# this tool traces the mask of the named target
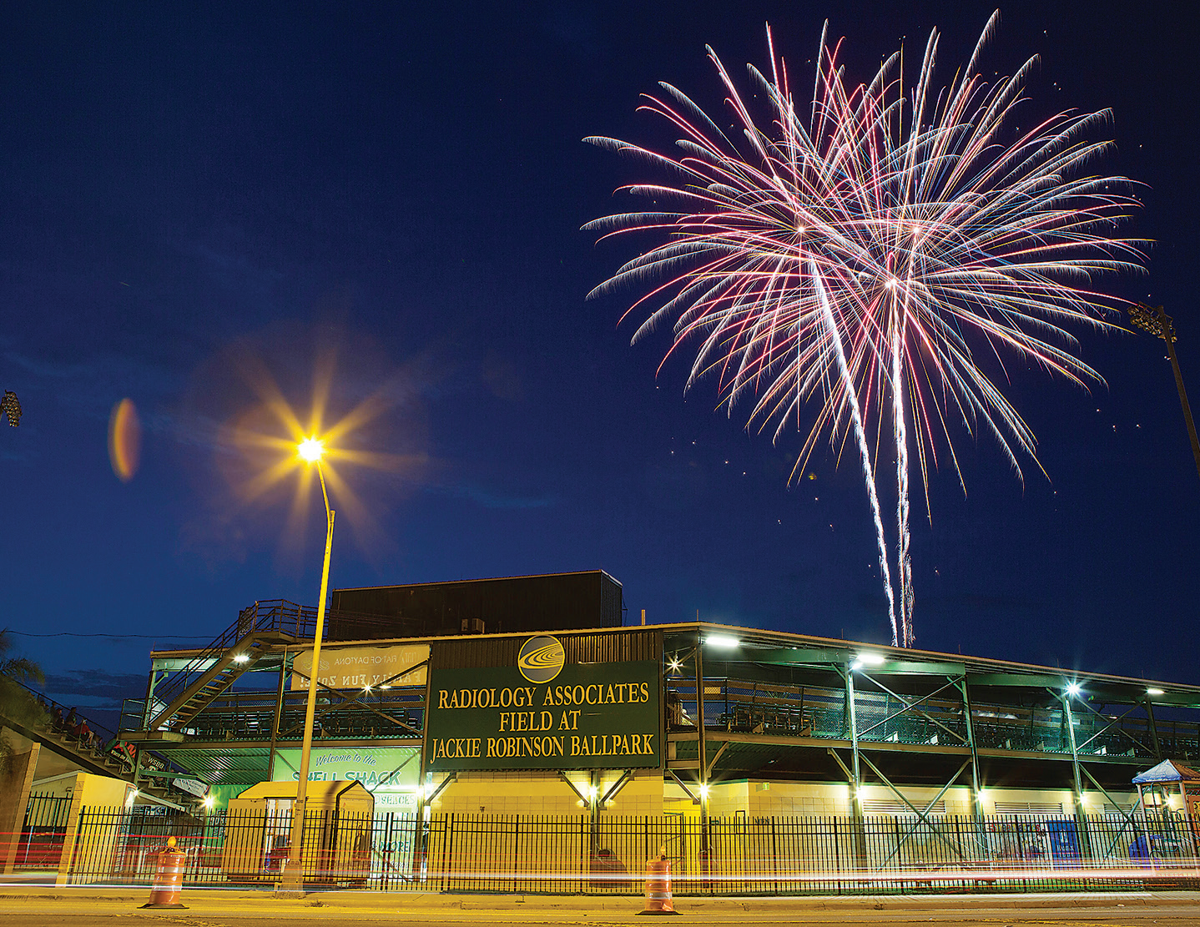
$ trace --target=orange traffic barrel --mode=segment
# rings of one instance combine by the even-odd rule
[[[179,901],[186,858],[186,854],[176,848],[176,837],[169,837],[166,848],[159,853],[154,883],[151,890],[150,902],[140,907],[150,909],[187,909]]]
[[[663,846],[658,857],[648,861],[646,868],[644,909],[638,915],[672,915],[680,913],[673,908],[670,863]]]

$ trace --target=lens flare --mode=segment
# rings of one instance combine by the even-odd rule
[[[349,525],[359,547],[367,551],[382,549],[388,542],[377,522],[375,509],[364,501],[346,475],[354,470],[373,487],[378,483],[363,471],[387,474],[397,481],[415,478],[426,466],[425,455],[368,450],[361,445],[372,439],[384,443],[388,421],[410,393],[385,378],[373,391],[352,373],[337,377],[337,356],[333,348],[323,348],[311,370],[307,391],[302,377],[290,375],[287,391],[303,395],[307,413],[302,413],[256,348],[240,344],[231,354],[235,376],[252,394],[231,420],[221,425],[216,445],[228,454],[227,473],[242,505],[274,505],[283,502],[283,494],[292,496],[283,532],[284,544],[294,551],[307,531],[314,499],[319,506],[322,495],[314,483],[323,476],[331,505],[337,509],[339,525]]]
[[[114,473],[122,482],[130,482],[138,470],[140,461],[141,439],[141,427],[135,404],[130,398],[123,398],[113,407],[110,417],[108,437],[108,447],[111,466]]]

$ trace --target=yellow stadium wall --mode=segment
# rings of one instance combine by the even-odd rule
[[[126,806],[129,796],[135,791],[133,786],[126,781],[98,775],[80,772],[75,779],[62,856],[56,880],[57,886],[71,883],[72,865],[77,858],[89,860],[89,871],[99,871],[102,867],[95,862],[111,857],[119,833],[116,828],[106,827],[95,834],[79,835],[78,830],[80,811],[84,808],[92,809],[105,808],[116,811]]]
[[[430,804],[436,813],[570,816],[586,814],[587,810],[577,794],[554,772],[523,771],[519,772],[462,772]],[[658,770],[636,771],[604,808],[601,814],[622,816],[661,815],[664,809],[664,788]],[[602,771],[599,777],[599,793],[602,797],[621,778],[622,770]],[[590,785],[587,773],[567,773],[580,792]]]

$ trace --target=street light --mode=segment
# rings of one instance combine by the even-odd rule
[[[1166,314],[1163,306],[1151,307],[1145,304],[1133,304],[1128,311],[1130,321],[1133,325],[1161,339],[1165,342],[1175,379],[1198,473],[1200,475],[1200,443],[1186,393],[1174,345],[1176,334],[1171,317]]]
[[[320,650],[322,641],[335,511],[330,508],[321,461],[325,451],[324,442],[312,435],[297,445],[297,455],[310,464],[315,464],[320,482],[327,520],[327,531],[310,672],[297,792],[293,810],[291,833],[287,866],[282,880],[285,890],[301,890],[304,881],[301,851],[305,818],[307,791],[315,712],[316,680],[319,670]]]

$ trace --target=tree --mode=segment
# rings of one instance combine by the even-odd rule
[[[0,416],[6,416],[11,427],[18,427],[22,411],[20,403],[15,393],[11,391],[5,391],[2,398],[0,398]]]
[[[7,720],[20,725],[27,729],[43,725],[47,720],[47,713],[41,702],[22,684],[29,682],[44,683],[44,674],[37,664],[25,657],[8,655],[12,647],[12,640],[6,628],[0,631],[0,724]],[[13,748],[7,739],[0,737],[0,774],[7,772]]]

